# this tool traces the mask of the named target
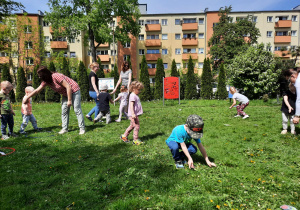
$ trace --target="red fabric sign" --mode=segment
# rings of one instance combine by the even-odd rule
[[[179,97],[179,78],[177,77],[168,77],[164,78],[164,98],[167,99],[178,99]]]

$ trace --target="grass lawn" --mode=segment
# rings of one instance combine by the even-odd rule
[[[285,204],[300,208],[300,159],[299,138],[290,134],[284,135],[280,134],[282,128],[280,106],[274,99],[266,103],[259,101],[251,101],[245,112],[251,116],[247,119],[235,118],[236,110],[227,108],[231,105],[228,101],[209,100],[181,101],[181,105],[176,101],[167,101],[164,107],[162,101],[142,102],[144,113],[140,118],[140,139],[146,143],[138,146],[121,142],[119,137],[129,125],[129,121],[124,120],[120,123],[114,122],[118,115],[118,105],[111,108],[113,122],[108,125],[99,123],[95,125],[86,120],[86,135],[78,136],[79,130],[74,112],[71,110],[69,133],[62,135],[57,133],[61,128],[61,109],[59,103],[33,104],[33,113],[38,121],[38,126],[44,128],[43,132],[35,133],[30,123],[26,129],[27,134],[0,142],[0,148],[11,147],[15,149],[15,153],[5,156],[0,156],[0,209],[7,209],[272,209],[276,209]],[[171,154],[165,142],[174,127],[185,122],[189,114],[198,114],[205,120],[204,135],[201,139],[211,161],[217,164],[216,168],[208,168],[199,150],[193,157],[196,170],[176,170]],[[17,115],[15,119],[15,131],[18,132],[21,122],[20,105],[14,105]],[[82,103],[84,115],[93,107],[95,103]],[[8,149],[0,149],[8,154]],[[299,125],[295,131],[300,133]],[[131,134],[128,140],[133,140]]]

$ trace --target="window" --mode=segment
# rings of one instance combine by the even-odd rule
[[[192,38],[196,38],[196,33],[191,33],[193,34],[183,34],[183,39],[187,39],[187,38],[191,39]]]
[[[32,49],[33,45],[31,41],[25,41],[25,46],[24,44],[25,48],[26,49]]]
[[[164,69],[168,69],[168,63],[164,63],[164,65],[163,63]]]
[[[139,55],[144,55],[145,53],[144,49],[139,49]]]
[[[159,24],[159,20],[157,19],[153,20],[146,20],[146,24]]]
[[[124,48],[130,48],[130,42],[126,42],[124,46]]]
[[[114,56],[116,55],[116,50],[111,50],[111,55]]]
[[[18,40],[18,38],[14,37],[13,39],[12,37],[12,42],[17,42]]]
[[[67,52],[64,52],[64,57],[66,57],[67,59],[68,55]]]
[[[17,74],[18,67],[14,67],[13,69],[13,73]]]
[[[176,40],[180,40],[181,38],[181,34],[175,34],[175,38]]]
[[[273,22],[273,17],[272,16],[268,16],[267,18],[267,22]]]
[[[91,52],[92,51],[88,50],[87,55],[90,56],[91,56]]]
[[[0,52],[0,57],[5,57],[9,56],[9,54],[5,52]]]
[[[175,50],[175,54],[178,55],[182,54],[181,53],[181,48],[176,48]]]
[[[233,23],[234,17],[232,17],[228,16],[228,19],[229,23]]]
[[[45,21],[43,21],[43,25],[44,27],[48,27],[49,25],[49,23]]]
[[[162,40],[167,40],[168,38],[168,34],[162,34]]]
[[[204,33],[199,33],[198,38],[200,39],[204,39]]]
[[[196,53],[196,48],[193,48],[189,49],[191,48],[187,49],[189,48],[184,48],[183,50],[183,54],[192,53]]]
[[[189,18],[187,19],[183,19],[183,23],[196,23],[196,18]]]
[[[124,61],[130,60],[130,55],[124,55],[123,58]]]
[[[274,50],[277,51],[284,50],[285,48],[286,47],[279,46],[275,46]]]
[[[204,54],[204,48],[199,48],[198,51],[199,54]]]
[[[48,36],[44,36],[44,42],[48,42],[46,43],[50,42],[50,37]]]
[[[69,38],[69,43],[75,43],[75,38]]]
[[[159,54],[159,52],[160,54],[159,49],[148,49],[147,52],[147,54]]]
[[[162,19],[162,24],[163,26],[168,25],[168,20],[166,19]]]
[[[278,18],[278,20],[288,20],[288,16],[278,16],[275,18]]]
[[[105,70],[109,69],[109,65],[107,64],[103,64],[105,65],[101,65],[102,69],[106,69]]]
[[[64,37],[58,37],[54,39],[51,40],[54,41],[66,41],[66,38]]]
[[[31,57],[27,57],[26,60],[26,65],[34,65],[33,60],[33,58]]]
[[[272,46],[267,46],[266,49],[267,51],[271,52],[272,50]]]
[[[144,24],[144,20],[139,20],[139,25],[143,26]]]
[[[180,25],[180,19],[175,19],[175,25]]]
[[[18,53],[16,52],[12,52],[12,56],[13,58],[17,58],[18,57]]]
[[[16,20],[10,20],[10,22],[11,26],[15,27],[16,25]]]
[[[296,22],[297,20],[297,15],[292,15],[292,18],[291,18],[293,22]]]
[[[27,76],[27,81],[32,81],[32,73],[28,73]]]
[[[252,19],[252,22],[257,23],[257,17],[255,15]]]
[[[74,52],[70,52],[70,58],[76,58],[76,53]]]
[[[295,37],[296,35],[297,37],[297,31],[296,30],[292,30],[291,32],[291,36]]]
[[[32,31],[32,26],[31,25],[28,25],[24,26],[24,32],[27,33],[31,33]]]
[[[267,37],[272,37],[273,35],[272,36],[272,31],[267,31]]]
[[[144,34],[139,34],[138,38],[140,39],[138,40],[144,40]]]
[[[287,36],[288,34],[288,32],[286,31],[277,31],[276,34],[276,36]]]
[[[148,64],[147,63],[148,68],[153,69],[151,68],[156,68],[156,64],[150,64],[152,63]]]
[[[181,63],[176,63],[176,66],[177,70],[181,68]]]
[[[51,56],[50,52],[45,52],[45,57],[50,58]]]
[[[199,18],[199,25],[200,25],[204,24],[204,18]]]
[[[168,50],[166,49],[162,49],[162,53],[163,55],[167,55],[168,54]]]
[[[111,69],[114,69],[114,64],[111,64]]]
[[[96,53],[96,55],[108,55],[108,50],[98,50]]]
[[[203,62],[199,62],[198,64],[198,68],[203,68]]]
[[[159,35],[147,35],[147,39],[159,39]]]
[[[110,27],[114,27],[115,25],[115,21],[111,21],[113,22],[110,22]]]

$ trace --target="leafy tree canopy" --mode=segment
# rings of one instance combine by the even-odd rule
[[[10,0],[1,0],[0,3],[0,22],[4,17],[9,16],[11,15],[13,11],[18,11],[20,9],[24,8],[24,7],[21,3]]]

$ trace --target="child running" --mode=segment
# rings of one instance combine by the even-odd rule
[[[296,89],[294,85],[291,83],[289,84],[289,88],[288,90],[283,92],[283,100],[281,109],[282,113],[282,123],[283,129],[281,132],[281,134],[286,134],[287,132],[288,125],[288,121],[290,121],[290,125],[291,133],[292,134],[296,135],[295,128],[295,126],[293,122],[293,118],[295,114],[296,93]]]
[[[13,115],[15,115],[14,111],[13,111],[9,96],[10,91],[13,89],[13,85],[8,81],[4,81],[2,82],[1,82],[0,101],[1,104],[0,105],[1,106],[0,110],[1,126],[2,140],[6,140],[9,139],[9,136],[16,137],[17,135],[13,133],[14,122]],[[8,124],[8,135],[6,134],[6,130]]]
[[[105,114],[106,118],[106,124],[108,124],[111,122],[110,113],[110,109],[109,102],[113,104],[113,102],[110,95],[107,91],[108,90],[108,86],[106,84],[102,84],[101,86],[100,84],[100,91],[101,91],[99,95],[98,96],[99,104],[98,102],[99,113],[95,118],[93,121],[95,123],[101,120],[101,119]]]
[[[29,86],[25,88],[25,95],[23,98],[21,110],[22,116],[22,122],[19,133],[24,134],[26,134],[25,129],[27,126],[29,121],[31,122],[33,127],[35,131],[41,131],[42,129],[37,126],[37,122],[36,119],[32,113],[32,99],[27,100],[29,94],[31,93],[35,90],[33,87]],[[24,101],[27,101],[27,103],[24,103]]]
[[[115,119],[116,122],[121,122],[122,114],[122,112],[127,120],[128,118],[126,111],[125,111],[128,103],[127,100],[128,94],[128,90],[126,86],[122,85],[120,89],[121,94],[120,92],[118,95],[118,97],[112,102],[115,102],[119,100],[120,100],[119,115],[119,117],[116,121]]]
[[[144,87],[142,83],[137,81],[133,81],[130,86],[130,92],[132,92],[130,95],[129,99],[129,103],[128,116],[131,122],[130,121],[130,126],[126,129],[125,133],[121,135],[120,139],[125,143],[129,143],[128,136],[133,129],[134,129],[133,138],[133,144],[138,145],[139,145],[144,142],[138,139],[138,135],[140,127],[139,120],[138,116],[144,113],[143,112],[142,106],[140,100],[138,96],[141,91]]]
[[[170,150],[175,161],[175,165],[177,169],[183,169],[186,162],[185,159],[189,160],[188,161],[189,168],[192,169],[194,168],[193,160],[191,156],[197,152],[196,146],[191,143],[191,139],[194,139],[208,166],[211,167],[213,166],[216,167],[216,163],[210,162],[205,149],[202,144],[200,139],[203,135],[203,131],[204,123],[200,116],[194,114],[189,116],[186,121],[186,124],[176,126],[173,130],[170,136],[166,141],[166,143],[170,149]],[[183,150],[179,153],[179,149]]]
[[[239,93],[237,93],[236,89],[234,87],[230,87],[230,93],[233,94],[232,98],[233,100],[233,104],[228,108],[231,109],[235,104],[236,106],[236,100],[237,100],[241,103],[235,107],[237,108],[237,115],[234,117],[239,117],[243,116],[243,119],[249,118],[249,114],[248,116],[243,110],[249,105],[249,100],[246,96]]]

